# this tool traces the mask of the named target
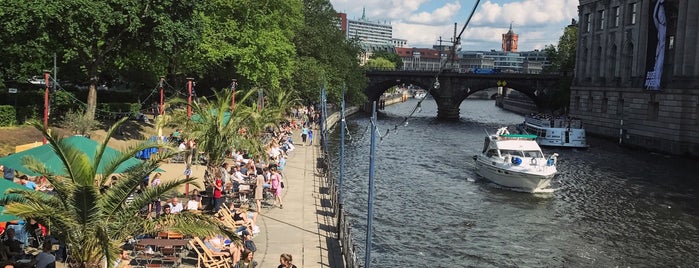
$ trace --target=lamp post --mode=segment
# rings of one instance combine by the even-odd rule
[[[160,76],[159,86],[160,100],[158,114],[159,120],[163,120],[162,116],[164,115],[164,76]],[[157,124],[159,125],[158,130],[158,136],[161,137],[163,136],[162,132],[162,128],[161,124]]]
[[[49,106],[49,88],[50,84],[49,83],[49,79],[50,71],[46,70],[44,72],[45,85],[44,104],[44,130],[45,128],[48,132],[48,126]],[[44,137],[43,141],[43,145],[47,143],[47,141],[46,137]]]
[[[189,81],[187,82],[188,92],[188,107],[187,112],[188,118],[191,118],[192,114],[192,92],[193,78],[185,78]]]
[[[264,95],[263,90],[262,88],[258,88],[258,111],[262,111],[262,110],[264,107]]]
[[[235,105],[235,93],[237,85],[237,79],[232,79],[231,88],[231,113],[234,109]]]

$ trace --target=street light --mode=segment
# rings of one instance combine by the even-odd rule
[[[237,86],[237,79],[232,79],[231,88],[231,113],[234,109],[235,105],[235,93]]]

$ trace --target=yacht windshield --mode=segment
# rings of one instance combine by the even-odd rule
[[[514,150],[501,150],[501,155],[506,156],[504,155],[518,156],[523,157],[522,151]]]
[[[543,154],[539,151],[524,151],[524,153],[526,157],[537,158],[543,158]]]

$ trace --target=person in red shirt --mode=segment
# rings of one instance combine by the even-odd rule
[[[222,194],[223,186],[223,182],[221,177],[220,174],[217,174],[216,177],[213,190],[214,211],[212,212],[216,213],[220,210]]]

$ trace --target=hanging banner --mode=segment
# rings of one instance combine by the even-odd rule
[[[646,72],[645,88],[651,90],[661,90],[661,80],[663,71],[663,67],[666,49],[667,31],[667,19],[665,5],[666,0],[657,0],[651,2],[649,6],[651,8],[650,12],[651,16],[649,20],[646,65],[647,74]]]

